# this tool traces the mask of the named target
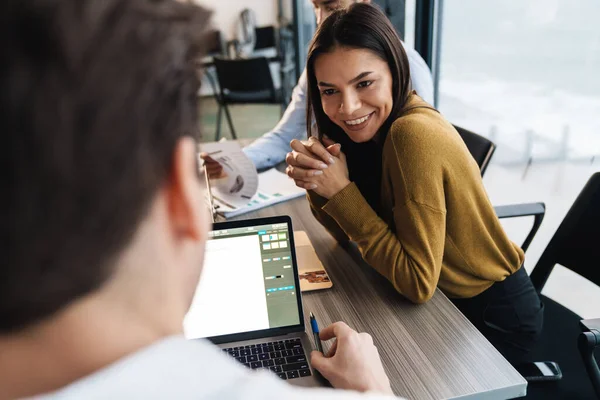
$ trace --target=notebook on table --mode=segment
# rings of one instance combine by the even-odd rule
[[[294,233],[299,270],[300,285],[302,292],[331,288],[333,284],[328,274],[322,264],[316,253],[308,236],[305,231],[295,231]]]

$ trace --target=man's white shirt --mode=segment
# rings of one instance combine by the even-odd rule
[[[374,394],[364,394],[327,388],[302,388],[293,386],[279,378],[271,372],[250,370],[225,354],[207,341],[197,340],[190,341],[180,336],[167,338],[118,361],[111,365],[56,392],[35,398],[40,400],[59,399],[67,400],[72,399],[171,399],[266,400],[342,400],[384,400],[393,398]]]

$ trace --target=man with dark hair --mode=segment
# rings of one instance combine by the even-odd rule
[[[359,394],[321,389],[308,393],[287,385],[269,372],[252,373],[205,341],[186,341],[182,336],[182,321],[191,302],[200,274],[209,221],[197,168],[198,81],[195,66],[208,17],[204,9],[170,0],[5,0],[0,3],[0,44],[3,54],[0,64],[0,129],[5,137],[1,165],[6,177],[1,182],[2,241],[4,260],[0,265],[0,399],[34,396],[65,398],[206,398],[233,399],[250,397],[295,399],[309,395],[315,398],[351,398]],[[328,357],[313,352],[313,363],[335,387],[390,394],[390,386],[371,338],[338,322],[323,331],[324,339],[337,338],[336,352]]]

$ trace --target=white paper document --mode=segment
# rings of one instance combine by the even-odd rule
[[[285,174],[273,168],[258,174],[254,165],[236,142],[219,142],[201,145],[201,151],[207,153],[214,159],[223,165],[226,176],[220,179],[211,180],[211,189],[216,212],[228,218],[246,213],[305,195],[306,191],[296,186],[294,182]]]
[[[305,190],[297,187],[291,179],[285,174],[274,169],[271,169],[258,174],[258,189],[255,195],[243,205],[231,204],[223,201],[216,195],[214,199],[217,212],[227,218],[239,215],[282,202],[287,201],[305,195]]]
[[[209,143],[201,145],[201,150],[220,163],[224,169],[225,177],[220,179],[211,180],[211,188],[213,195],[223,201],[236,207],[240,207],[246,204],[255,194],[258,188],[258,177],[256,169],[253,163],[245,154],[238,143],[225,141],[223,142]]]

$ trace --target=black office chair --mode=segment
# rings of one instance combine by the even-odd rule
[[[275,104],[279,104],[284,108],[284,100],[280,90],[276,89],[273,82],[268,59],[264,57],[245,59],[226,59],[217,57],[213,60],[216,68],[218,81],[220,88],[220,94],[217,99],[219,103],[219,108],[217,118],[217,129],[216,140],[219,140],[221,131],[221,120],[222,112],[224,111],[231,131],[232,137],[237,140],[237,137],[228,107],[229,104],[265,103]]]
[[[467,146],[472,156],[473,156],[480,168],[481,174],[483,176],[496,149],[496,147],[494,143],[486,138],[461,127],[454,125],[455,128]]]
[[[494,208],[499,219],[533,216],[534,220],[532,227],[521,248],[526,251],[540,227],[545,215],[545,207],[544,203],[524,203],[520,204],[496,206]],[[461,127],[453,125],[465,143],[468,149],[480,168],[481,174],[483,176],[495,151],[496,147],[494,143],[488,139],[475,133]]]
[[[598,365],[598,358],[595,354],[596,349],[600,346],[600,318],[596,319],[579,321],[582,332],[579,336],[578,341],[578,346],[583,362],[592,382],[595,391],[598,398],[600,398],[600,368]]]
[[[205,57],[226,56],[226,42],[224,41],[222,33],[218,30],[211,30],[205,34],[205,40],[206,46]]]
[[[594,389],[600,399],[600,372],[597,361],[599,357],[594,357],[594,349],[600,345],[600,320],[582,321],[582,318],[559,303],[541,294],[545,306],[543,331],[539,341],[529,356],[530,360],[556,361],[562,370],[563,378],[555,382],[530,383],[527,398],[538,399],[594,399]],[[600,171],[592,176],[574,203],[546,248],[531,274],[531,279],[537,291],[541,292],[555,265],[559,264],[594,283],[600,287]]]
[[[273,26],[266,26],[264,27],[259,27],[255,28],[255,32],[256,40],[254,50],[260,50],[268,48],[277,48],[277,29]]]

